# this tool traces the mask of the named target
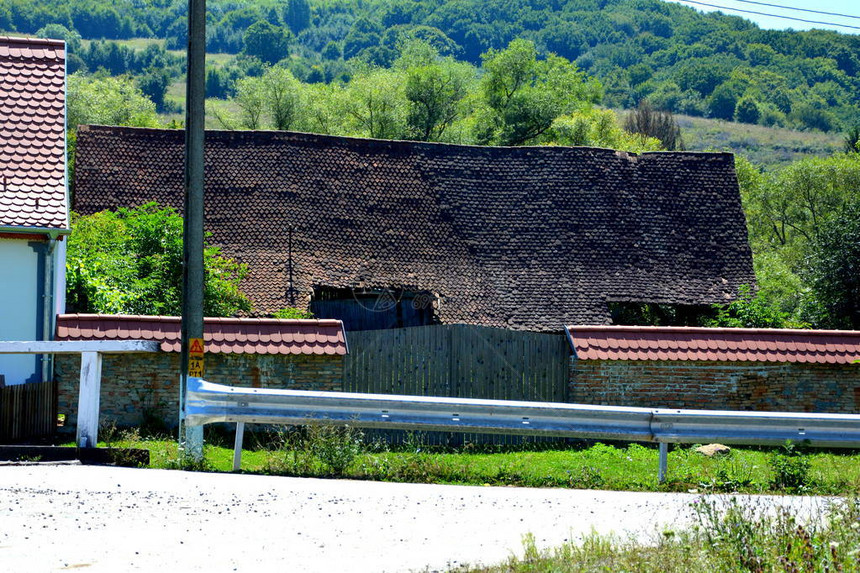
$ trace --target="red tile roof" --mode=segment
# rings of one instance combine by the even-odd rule
[[[568,326],[567,332],[577,357],[582,360],[652,360],[667,361],[682,360],[715,361],[790,362],[842,364],[860,361],[860,331],[848,331],[709,328],[619,326]]]
[[[340,320],[307,320],[239,318],[205,318],[204,329],[205,351],[211,353],[321,355],[347,355],[347,347],[344,330]],[[123,315],[65,314],[57,317],[57,340],[139,339],[159,341],[161,350],[167,352],[180,352],[181,321],[179,317]]]
[[[65,50],[63,41],[0,37],[0,227],[68,229],[68,208],[66,198],[65,132]]]

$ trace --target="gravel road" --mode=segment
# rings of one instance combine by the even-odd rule
[[[540,547],[556,545],[591,531],[652,535],[665,526],[680,526],[692,519],[689,505],[697,495],[402,484],[82,466],[0,466],[0,571],[28,573],[82,568],[88,571],[181,571],[377,572],[436,571],[466,563],[496,563],[521,550],[522,535],[532,533]]]

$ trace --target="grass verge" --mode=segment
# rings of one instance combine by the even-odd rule
[[[673,491],[703,493],[792,493],[822,495],[853,495],[860,492],[860,457],[854,452],[800,450],[792,447],[770,448],[735,448],[727,455],[709,458],[695,451],[695,446],[678,446],[670,449],[668,480],[663,484],[657,484],[658,453],[656,448],[639,445],[577,444],[533,444],[518,446],[482,446],[470,445],[454,448],[426,445],[420,436],[411,436],[404,445],[390,446],[383,442],[367,442],[359,430],[322,426],[311,426],[270,433],[247,433],[242,458],[242,471],[252,473],[305,477],[336,477],[384,481],[449,484],[573,488],[642,491]],[[228,472],[232,470],[232,436],[223,432],[207,432],[203,463],[191,464],[182,458],[175,440],[167,438],[146,438],[136,431],[108,431],[101,434],[108,439],[99,445],[150,449],[150,467]]]

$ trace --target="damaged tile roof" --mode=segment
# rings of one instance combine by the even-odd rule
[[[0,37],[0,227],[51,229],[67,229],[69,225],[66,196],[65,131],[65,50],[63,41]]]
[[[314,286],[383,288],[392,287],[435,295],[439,321],[542,331],[562,331],[565,323],[609,324],[607,301],[643,301],[671,304],[711,304],[733,299],[740,285],[755,283],[732,155],[719,153],[647,153],[638,156],[606,149],[561,147],[500,148],[361,139],[284,132],[210,131],[206,137],[206,227],[225,254],[249,265],[250,273],[242,288],[261,315],[287,306],[287,229],[292,227],[294,285],[301,305],[309,300]],[[175,130],[88,126],[78,132],[75,209],[84,214],[154,201],[181,210],[183,203],[183,132]]]
[[[767,329],[664,327],[614,326],[568,326],[567,331],[578,360],[714,361],[827,363],[832,364],[847,364],[860,360],[860,331],[846,331]]]
[[[342,322],[335,320],[229,318],[204,318],[204,336],[205,350],[210,353],[320,355],[347,355],[347,346]],[[181,317],[122,315],[66,314],[57,316],[57,327],[56,340],[92,340],[111,339],[152,340],[160,342],[160,350],[167,352],[181,352]]]

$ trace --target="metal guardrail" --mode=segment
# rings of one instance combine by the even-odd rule
[[[288,424],[329,423],[371,428],[549,436],[660,443],[659,481],[664,481],[667,467],[667,443],[694,443],[715,442],[751,445],[779,445],[789,441],[820,447],[860,448],[860,415],[653,409],[557,403],[507,401],[451,398],[243,388],[214,384],[198,379],[189,379],[185,416],[187,425],[201,425],[218,422],[238,423],[233,468],[239,468],[244,423]]]

